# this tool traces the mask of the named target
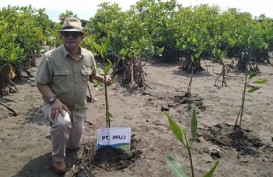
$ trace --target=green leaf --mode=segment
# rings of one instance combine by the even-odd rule
[[[19,48],[18,55],[21,56],[24,54],[24,49],[22,47],[20,50]]]
[[[97,90],[103,89],[102,88],[102,84],[99,82],[95,80],[93,80],[94,86],[96,89]]]
[[[251,40],[252,42],[251,37],[252,36],[249,36],[247,41],[249,46],[250,44],[251,46]]]
[[[198,53],[194,55],[194,58],[197,59],[200,57],[200,53]]]
[[[108,61],[109,65],[113,66],[112,62],[108,59],[107,58],[107,63]],[[120,60],[119,58],[118,62]]]
[[[198,40],[194,37],[192,37],[192,43],[195,44],[196,44]]]
[[[103,57],[103,53],[102,48],[100,45],[95,42],[91,42],[92,46],[95,48],[99,55]]]
[[[192,138],[193,140],[196,136],[197,130],[197,119],[196,108],[194,108],[192,113],[191,128]]]
[[[203,177],[211,177],[213,174],[215,170],[218,165],[219,161],[217,161],[214,166],[210,169],[211,170],[207,172]]]
[[[266,84],[268,80],[258,80],[253,82],[256,84]]]
[[[9,56],[11,61],[15,61],[17,58],[17,54],[15,50],[13,50],[10,52],[10,56]]]
[[[102,47],[103,55],[102,57],[105,58],[107,54],[110,47],[110,40],[111,39],[107,38]]]
[[[179,141],[183,143],[185,145],[183,136],[184,136],[183,130],[178,126],[169,113],[165,112],[166,116],[167,116],[170,127],[173,133]]]
[[[252,88],[247,91],[248,93],[252,93],[260,89],[258,88],[260,87],[252,86],[250,87]]]
[[[107,114],[108,119],[111,121],[113,121],[113,117],[111,113],[111,112],[108,111]]]
[[[103,70],[105,75],[107,75],[109,72],[112,66],[110,64],[106,66],[106,68],[105,66]]]
[[[268,44],[264,43],[261,47],[261,48],[266,49],[268,49]]]
[[[188,176],[185,169],[183,167],[180,163],[170,156],[168,154],[166,157],[166,161],[168,165],[171,169],[171,170],[176,177],[188,177]]]
[[[0,51],[0,55],[1,57],[5,57],[5,53],[6,53],[4,48],[1,48]]]
[[[134,49],[137,49],[139,45],[140,44],[136,41],[132,41],[132,43],[131,44]]]
[[[123,50],[122,48],[119,52],[119,55],[124,56],[126,56],[128,54],[128,50],[123,48]]]
[[[162,48],[158,48],[158,54],[162,55],[161,54],[163,53],[164,49],[164,47],[160,47]]]
[[[250,72],[249,79],[250,79],[256,76],[256,73],[254,72]]]

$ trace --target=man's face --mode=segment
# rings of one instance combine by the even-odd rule
[[[64,44],[65,47],[69,49],[79,48],[77,47],[79,47],[81,42],[83,38],[83,34],[80,32],[74,32],[66,31],[64,32],[65,31],[61,32],[62,40]]]

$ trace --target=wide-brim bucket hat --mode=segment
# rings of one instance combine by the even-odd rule
[[[59,31],[62,32],[68,31],[75,32],[79,32],[83,33],[82,30],[82,26],[81,22],[78,18],[72,17],[67,18],[65,19],[62,27]]]

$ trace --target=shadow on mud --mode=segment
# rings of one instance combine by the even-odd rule
[[[51,153],[48,153],[44,155],[37,157],[33,159],[22,168],[20,172],[11,177],[72,177],[73,173],[73,167],[80,164],[81,163],[80,154],[80,150],[76,151],[72,151],[68,150],[67,151],[66,163],[68,172],[65,174],[56,174],[52,171],[51,166]],[[87,172],[89,176],[90,177],[95,177],[92,173],[90,169]]]
[[[37,157],[33,159],[22,168],[20,172],[11,177],[48,177],[59,177],[59,176],[53,173],[50,166],[51,158],[51,153],[47,153],[47,154]]]

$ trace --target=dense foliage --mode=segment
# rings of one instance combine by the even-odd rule
[[[35,66],[35,55],[39,53],[40,50],[42,50],[45,43],[51,44],[53,45],[55,41],[57,32],[54,29],[54,24],[49,18],[44,9],[40,9],[36,10],[30,6],[28,7],[15,7],[7,6],[9,7],[2,8],[0,12],[0,20],[2,25],[0,27],[0,63],[11,63],[15,67],[16,75],[21,75],[21,71],[29,68],[30,67]]]
[[[90,18],[90,24],[86,27],[86,31],[88,38],[85,43],[88,48],[90,41],[102,42],[107,38],[111,38],[112,50],[112,57],[136,58],[141,56],[150,57],[158,57],[167,62],[177,61],[182,59],[182,69],[191,72],[193,67],[194,70],[202,70],[200,63],[200,59],[205,58],[211,58],[215,60],[219,60],[224,57],[234,57],[238,59],[237,69],[245,70],[246,64],[246,55],[249,60],[263,62],[268,62],[268,50],[273,41],[273,34],[272,36],[273,26],[272,19],[268,18],[263,15],[253,18],[250,13],[242,12],[232,8],[223,12],[216,6],[201,5],[193,7],[184,7],[173,0],[163,2],[159,0],[140,0],[126,12],[122,12],[117,4],[102,3],[95,16]]]

